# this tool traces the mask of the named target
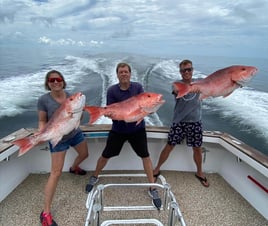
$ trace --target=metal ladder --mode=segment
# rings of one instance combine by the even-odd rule
[[[87,197],[86,203],[86,207],[88,211],[86,219],[85,226],[96,226],[119,225],[117,224],[125,225],[129,224],[133,225],[144,224],[163,226],[163,224],[157,219],[151,218],[129,219],[116,219],[106,220],[101,223],[101,213],[108,211],[130,211],[134,210],[145,211],[151,210],[152,211],[158,211],[153,205],[113,206],[105,206],[103,195],[105,189],[113,187],[125,187],[132,188],[139,187],[139,188],[143,187],[147,189],[152,186],[163,190],[163,204],[159,211],[166,211],[168,214],[168,221],[167,226],[174,226],[179,224],[182,226],[187,226],[182,215],[178,204],[174,195],[171,190],[170,186],[162,175],[158,176],[162,184],[156,183],[127,183],[99,184],[96,188],[94,187]],[[99,179],[101,177],[146,177],[146,174],[105,174],[99,175]]]

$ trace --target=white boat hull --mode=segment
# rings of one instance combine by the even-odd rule
[[[268,160],[267,156],[262,155],[234,138],[222,133],[214,132],[215,133],[206,132],[204,136],[203,170],[207,173],[218,173],[258,211],[262,215],[268,220],[268,195],[267,191],[268,183]],[[50,171],[50,155],[46,143],[37,146],[21,157],[17,157],[18,147],[12,145],[3,152],[0,153],[1,160],[0,165],[0,202],[8,195],[31,173],[44,173]],[[92,172],[95,168],[97,160],[101,154],[106,142],[109,126],[96,126],[90,127],[84,127],[83,129],[87,138],[89,150],[89,158],[82,163],[81,167]],[[176,146],[166,163],[162,166],[161,170],[196,172],[195,165],[192,159],[192,150],[184,144]],[[143,170],[142,161],[136,155],[127,142],[123,148],[120,155],[111,159],[108,163],[104,170]],[[165,144],[167,136],[167,128],[161,128],[153,127],[147,129],[148,139],[148,144],[153,164],[156,164],[162,148]],[[68,171],[76,154],[76,151],[68,150],[63,171]],[[7,157],[5,153],[9,152]]]

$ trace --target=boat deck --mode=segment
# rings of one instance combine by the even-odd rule
[[[162,174],[170,185],[172,191],[176,197],[178,203],[184,219],[188,226],[195,226],[210,225],[208,226],[241,225],[263,226],[268,225],[267,220],[262,216],[220,176],[214,173],[206,175],[210,183],[210,188],[204,188],[195,177],[194,173],[186,172],[163,171]],[[43,207],[43,190],[49,174],[30,174],[9,196],[0,203],[0,226],[21,225],[40,225],[39,220],[39,215]],[[78,176],[67,173],[63,173],[58,186],[53,202],[52,213],[59,226],[81,226],[85,224],[87,213],[86,203],[87,195],[84,190],[91,172],[84,176]],[[105,204],[123,203],[123,205],[131,205],[141,203],[151,205],[151,199],[147,193],[147,189],[141,188],[136,188],[130,193],[124,188],[112,188],[109,190],[105,191]],[[156,218],[163,222],[163,225],[167,225],[166,211],[159,211],[155,210],[148,213],[147,211],[113,212],[104,213],[101,219],[122,218],[132,217],[130,218]],[[146,178],[137,178],[133,177],[123,178],[113,178],[101,177],[98,184],[117,183],[147,183]],[[121,173],[118,171],[103,171],[102,174],[113,173]],[[143,171],[129,171],[129,173],[143,173]]]

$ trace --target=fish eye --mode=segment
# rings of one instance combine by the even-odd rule
[[[147,97],[151,97],[150,93],[149,95],[148,93]]]
[[[70,98],[70,101],[74,100],[72,99],[74,98]]]

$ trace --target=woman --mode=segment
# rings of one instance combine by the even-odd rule
[[[79,164],[88,157],[88,152],[87,143],[85,140],[81,130],[79,129],[75,129],[68,134],[64,136],[60,142],[53,148],[50,142],[49,143],[51,155],[51,171],[47,183],[45,187],[44,196],[45,196],[44,209],[40,215],[40,220],[42,225],[53,226],[57,226],[57,223],[53,219],[51,213],[51,206],[53,197],[55,193],[58,182],[62,172],[65,157],[67,149],[71,146],[77,151],[78,155],[74,161],[72,166],[70,167],[69,172],[78,175],[85,175],[86,171],[80,168]],[[53,114],[60,106],[70,95],[69,93],[65,91],[66,83],[62,74],[56,70],[52,70],[47,73],[45,80],[45,89],[51,91],[41,96],[38,100],[38,116],[39,120],[38,125],[40,131],[44,128],[47,122],[49,121]]]

